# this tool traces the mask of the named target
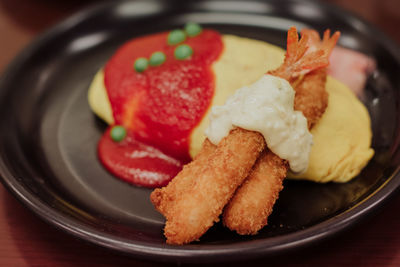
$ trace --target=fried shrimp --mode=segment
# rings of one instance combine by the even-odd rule
[[[188,243],[197,239],[202,235],[218,220],[222,210],[237,188],[247,176],[265,146],[265,142],[263,136],[259,133],[236,128],[216,146],[215,150],[208,156],[206,160],[202,156],[185,167],[177,177],[178,181],[161,189],[155,190],[151,195],[151,200],[158,210],[163,213],[167,220],[164,231],[168,244],[183,244]]]
[[[232,219],[236,213],[248,209],[249,213],[253,212],[262,219],[255,227],[251,224],[245,225],[242,213],[239,222],[239,228],[243,226],[244,230],[238,230],[239,233],[256,233],[261,225],[265,225],[269,214],[282,186],[282,181],[286,174],[289,164],[267,149],[263,136],[259,133],[239,128],[235,128],[215,146],[206,140],[199,155],[180,172],[166,187],[154,190],[151,196],[151,200],[156,208],[166,217],[166,223],[164,233],[169,244],[185,244],[198,239],[218,220],[221,213],[234,194],[234,198],[225,210],[224,223],[233,230],[238,229]],[[292,27],[288,32],[287,52],[284,62],[280,68],[269,73],[292,82],[311,71],[328,66],[328,60],[324,51],[319,49],[307,53],[309,38],[306,33],[299,41],[296,29]],[[251,198],[255,198],[257,203],[251,201]],[[249,188],[246,193],[243,188]],[[248,176],[247,182],[243,183]],[[237,190],[242,183],[241,189]],[[251,230],[246,230],[248,226]]]
[[[311,129],[323,114],[328,104],[328,94],[325,89],[325,87],[327,76],[327,68],[319,68],[307,74],[298,82],[294,85],[294,89],[296,92],[294,105],[294,109],[297,110],[302,111],[308,122],[308,127]],[[301,32],[302,36],[309,36],[308,41],[309,48],[308,51],[320,50],[324,52],[324,57],[329,58],[330,55],[341,33],[335,32],[331,38],[329,29],[324,32],[323,39],[321,40],[318,33],[314,30],[304,29]]]
[[[224,211],[223,218],[224,225],[240,234],[255,234],[267,224],[268,217],[272,212],[272,208],[278,197],[280,192],[283,188],[282,183],[287,173],[289,167],[286,161],[281,159],[270,151],[266,149],[249,176],[237,191]],[[305,53],[309,61],[312,62],[312,57],[319,55],[318,62],[328,58],[339,37],[339,32],[336,32],[330,39],[330,34],[329,30],[325,31],[323,39],[321,41],[317,32],[312,30],[302,30],[302,39],[295,46],[297,36],[292,35],[289,29],[288,38],[287,52],[284,64],[272,73],[277,76],[281,75],[293,84],[296,93],[295,98],[294,109],[302,112],[307,119],[309,129],[315,124],[323,114],[327,106],[328,100],[328,95],[325,89],[326,77],[326,67],[322,68],[318,68],[308,73],[298,80],[294,79],[298,75],[290,75],[291,70],[286,70],[287,66],[291,67],[293,65],[291,57],[297,58],[301,53]],[[304,51],[306,42],[310,47],[309,51]]]
[[[273,207],[280,192],[283,188],[282,181],[286,176],[289,165],[286,161],[281,159],[268,149],[265,149],[260,157],[257,161],[250,175],[239,188],[225,209],[223,215],[223,221],[224,225],[242,235],[255,234],[264,226],[267,224],[268,217],[272,212]]]

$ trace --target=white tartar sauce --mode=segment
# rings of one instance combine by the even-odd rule
[[[214,144],[218,144],[234,127],[238,127],[249,130],[260,132],[264,137],[269,149],[281,158],[287,160],[292,171],[298,173],[305,172],[308,166],[309,156],[312,144],[312,134],[308,131],[307,120],[301,112],[294,110],[294,102],[295,92],[289,83],[285,79],[270,75],[265,75],[257,81],[249,86],[238,89],[235,94],[229,97],[223,106],[214,106],[211,111],[210,118],[210,123],[205,133],[209,140]]]

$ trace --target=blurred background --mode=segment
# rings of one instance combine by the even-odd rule
[[[87,6],[94,4],[99,1],[91,0],[81,1],[77,0],[61,1],[45,0],[0,0],[0,47],[2,52],[0,54],[0,74],[14,56],[38,34],[48,28],[75,12]],[[400,0],[321,0],[319,1],[335,4],[362,17],[379,28],[393,39],[400,45],[400,32],[398,28],[400,25]]]

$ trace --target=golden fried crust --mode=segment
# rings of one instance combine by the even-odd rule
[[[321,68],[323,69],[318,69],[306,75],[294,88],[296,95],[295,93],[294,109],[302,112],[307,119],[308,123],[308,127],[311,129],[324,113],[328,104],[328,94],[325,88],[326,81],[327,77],[327,72],[326,68]]]
[[[155,192],[163,191],[169,192],[167,197],[159,197],[163,193],[155,193],[151,198],[160,211],[167,210],[167,212],[163,214],[167,220],[164,231],[168,244],[184,244],[198,239],[202,235],[216,222],[224,207],[230,199],[239,185],[241,184],[246,177],[265,146],[264,138],[258,133],[237,128],[231,131],[230,134],[221,141],[213,152],[209,155],[205,163],[196,159],[182,171],[185,175],[179,175],[173,179],[178,180],[171,184],[175,189],[169,189],[170,185]],[[190,182],[178,181],[182,179],[190,179]],[[168,204],[164,202],[173,202],[173,204]],[[179,194],[179,198],[175,196]]]
[[[182,195],[181,191],[182,189],[190,187],[194,180],[200,175],[202,170],[201,166],[205,165],[210,155],[216,150],[216,146],[211,143],[207,138],[203,143],[202,149],[197,155],[193,161],[188,164],[184,166],[180,173],[169,183],[167,187],[155,189],[150,195],[150,199],[156,209],[166,217],[168,214],[170,209],[177,199],[179,199]],[[193,163],[195,161],[198,163]]]
[[[288,168],[288,163],[280,158],[268,149],[265,150],[257,161],[250,175],[240,187],[224,210],[223,221],[224,225],[242,235],[255,234],[267,224],[268,216],[272,213],[272,209],[278,196],[280,191],[283,189],[282,182],[286,175]]]

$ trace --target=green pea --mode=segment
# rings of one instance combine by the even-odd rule
[[[189,57],[193,54],[193,50],[189,45],[183,44],[178,46],[177,46],[174,52],[174,55],[176,59],[181,60],[187,59]]]
[[[154,52],[151,56],[149,60],[149,64],[152,66],[158,66],[162,64],[166,61],[166,56],[163,52],[157,51],[159,52]]]
[[[175,45],[182,42],[186,39],[186,36],[184,31],[179,29],[177,29],[172,31],[168,34],[167,43],[170,45]]]
[[[200,25],[196,23],[190,22],[186,24],[184,28],[187,35],[191,37],[192,37],[196,36],[202,32],[202,29]]]
[[[114,125],[116,126],[113,126],[110,132],[110,136],[113,141],[116,142],[120,142],[126,137],[127,133],[126,129],[122,126],[118,125]]]
[[[134,69],[138,72],[140,73],[146,70],[148,66],[148,60],[146,58],[142,57],[137,59],[136,60],[134,64]]]

